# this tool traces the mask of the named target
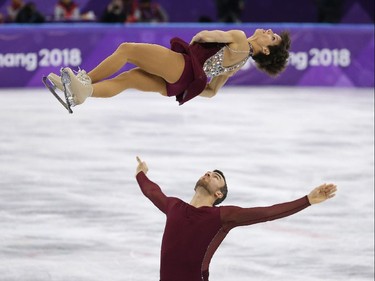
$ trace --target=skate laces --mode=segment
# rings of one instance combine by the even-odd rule
[[[91,78],[87,75],[86,71],[82,69],[79,67],[77,68],[80,70],[76,71],[73,70],[76,75],[77,79],[85,85],[90,85],[92,83]]]

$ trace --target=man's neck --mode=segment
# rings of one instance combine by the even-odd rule
[[[212,207],[213,205],[212,200],[207,194],[203,194],[199,192],[196,192],[191,201],[190,204],[191,205],[197,208],[206,206],[208,207]]]

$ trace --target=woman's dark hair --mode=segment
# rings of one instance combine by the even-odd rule
[[[223,194],[222,198],[218,198],[214,203],[213,206],[214,204],[214,206],[219,204],[225,200],[227,196],[228,191],[228,187],[227,186],[225,177],[223,173],[219,170],[215,170],[212,172],[215,172],[219,174],[223,177],[224,181],[224,186],[220,188],[221,193]]]
[[[279,45],[268,46],[270,52],[267,56],[261,52],[256,55],[252,56],[252,57],[256,63],[258,68],[271,76],[276,76],[282,72],[286,68],[287,62],[289,55],[289,50],[291,43],[290,35],[288,31],[284,31],[280,33],[281,41]]]

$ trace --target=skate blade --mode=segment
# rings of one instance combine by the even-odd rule
[[[76,105],[74,101],[73,93],[71,89],[71,79],[69,74],[64,68],[62,69],[61,70],[61,80],[63,84],[64,92],[65,97],[69,107],[73,107]]]
[[[73,112],[69,104],[62,99],[57,93],[56,90],[57,88],[53,82],[48,79],[48,77],[44,76],[42,77],[42,81],[45,86],[59,102],[63,105],[65,109],[67,109],[70,114],[74,113]]]

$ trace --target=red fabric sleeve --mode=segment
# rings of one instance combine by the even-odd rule
[[[160,187],[155,183],[149,180],[147,176],[142,172],[140,172],[136,175],[136,179],[140,187],[143,194],[160,210],[164,213],[166,214],[168,197],[162,192]]]
[[[221,217],[224,227],[228,230],[234,227],[239,226],[251,225],[252,224],[269,221],[289,216],[298,212],[304,209],[310,205],[307,196],[301,198],[294,201],[278,204],[272,206],[264,207],[244,208],[233,206],[225,206],[221,207]]]

